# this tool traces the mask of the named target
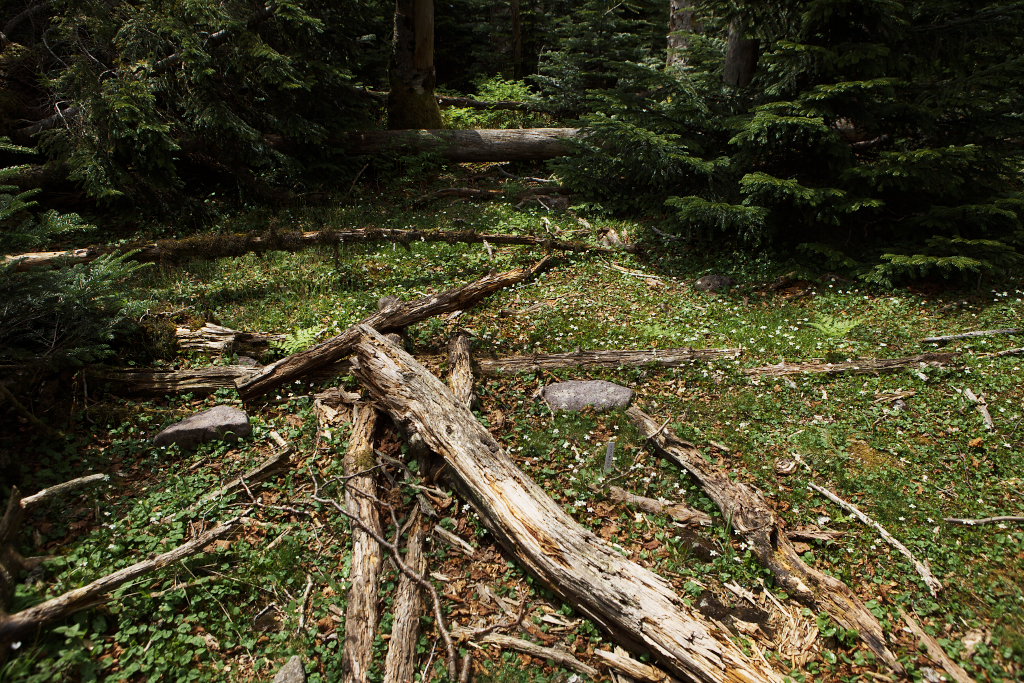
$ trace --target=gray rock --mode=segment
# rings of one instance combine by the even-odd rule
[[[699,291],[719,292],[729,288],[735,283],[730,277],[716,274],[711,274],[702,277],[695,281],[693,288]]]
[[[233,440],[249,436],[252,431],[248,416],[244,411],[231,406],[221,405],[192,416],[163,430],[154,437],[153,442],[155,446],[164,446],[176,444],[183,448],[193,448],[202,443],[215,440]]]
[[[570,381],[554,383],[545,387],[542,392],[542,397],[553,410],[578,411],[587,406],[591,406],[596,410],[606,410],[627,406],[631,403],[634,393],[633,389],[602,380],[593,380],[589,381]]]
[[[273,679],[273,683],[306,683],[307,679],[300,656],[296,655],[289,659],[287,663],[282,667]]]

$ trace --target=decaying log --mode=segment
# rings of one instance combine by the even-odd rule
[[[956,683],[974,683],[974,679],[969,676],[966,671],[950,658],[937,640],[926,632],[921,625],[902,609],[898,608],[899,613],[909,628],[925,646],[929,656],[943,667],[944,669]]]
[[[405,683],[414,679],[416,654],[420,630],[420,619],[426,608],[420,587],[408,576],[403,574],[399,580],[394,599],[393,620],[392,630],[384,665],[384,683]],[[417,506],[413,512],[414,517],[408,536],[404,561],[416,574],[423,576],[428,572],[427,560],[424,548],[427,535],[427,527]]]
[[[963,333],[929,337],[921,339],[921,343],[945,343],[951,341],[969,338],[974,338],[988,336],[1007,336],[1024,335],[1024,328],[1008,328],[1004,329],[981,330]]]
[[[435,153],[449,161],[462,162],[540,160],[566,156],[572,150],[567,141],[577,136],[580,130],[576,128],[535,128],[531,129],[494,129],[460,130],[435,129],[423,130],[389,130],[354,132],[347,134],[337,141],[348,154],[371,154],[390,153],[413,154],[427,152]]]
[[[274,344],[286,340],[287,334],[268,334],[256,332],[244,332],[206,322],[199,330],[192,330],[186,327],[178,327],[175,334],[179,350],[218,354],[229,353],[258,357],[267,353]]]
[[[344,498],[346,509],[362,523],[352,528],[352,554],[349,580],[351,584],[345,618],[345,638],[343,654],[343,680],[357,683],[367,680],[373,656],[373,645],[380,617],[377,601],[383,559],[381,550],[372,536],[364,528],[381,535],[383,531],[377,505],[377,482],[374,473],[376,465],[373,440],[377,422],[377,409],[368,405],[358,405],[348,448],[343,459],[346,481]]]
[[[806,565],[787,537],[774,513],[760,490],[730,477],[728,472],[705,459],[696,447],[668,432],[648,415],[635,406],[627,409],[627,415],[656,449],[665,457],[692,475],[716,504],[733,529],[749,546],[751,550],[785,590],[802,602],[827,612],[843,627],[858,631],[861,638],[893,671],[901,674],[905,670],[887,646],[884,628],[845,584]]]
[[[247,366],[234,365],[230,366],[212,366],[198,369],[176,370],[165,370],[126,368],[113,368],[97,366],[88,369],[85,374],[91,386],[106,385],[111,392],[121,395],[154,396],[167,394],[182,393],[208,394],[224,388],[235,388],[237,381],[254,376],[259,369]]]
[[[664,367],[675,367],[695,361],[712,360],[740,356],[741,349],[700,349],[680,348],[674,349],[629,350],[585,350],[567,353],[549,354],[538,354],[489,359],[477,359],[477,365],[480,372],[485,375],[497,375],[572,367],[598,367],[611,368],[653,365]]]
[[[548,257],[529,268],[518,269],[484,277],[465,286],[388,307],[367,317],[362,323],[383,332],[398,330],[435,315],[465,309],[494,292],[529,279],[547,265]],[[358,325],[349,328],[337,336],[320,343],[305,351],[290,356],[258,370],[256,375],[237,384],[239,392],[244,400],[251,400],[287,382],[297,379],[310,372],[340,360],[347,355],[360,334]]]
[[[350,230],[290,231],[267,234],[244,233],[201,235],[181,239],[113,246],[99,246],[63,251],[25,253],[3,257],[6,263],[17,262],[16,269],[21,270],[91,262],[103,255],[132,253],[132,260],[143,262],[176,262],[188,260],[224,258],[271,251],[295,252],[319,246],[333,246],[357,243],[396,243],[408,246],[415,242],[430,242],[524,246],[533,246],[555,251],[607,253],[636,252],[637,246],[623,244],[612,248],[571,241],[526,235],[492,234],[470,231],[444,231],[411,229],[367,228]]]
[[[610,486],[608,492],[610,500],[637,506],[640,510],[653,514],[663,514],[684,525],[693,525],[710,526],[712,522],[711,517],[705,513],[680,504],[665,503],[661,501],[633,494],[617,486]]]
[[[453,338],[449,346],[449,372],[448,385],[459,404],[472,408],[476,401],[476,397],[473,391],[472,359],[469,338],[464,334],[459,334]]]
[[[70,591],[32,607],[10,615],[0,616],[0,645],[30,634],[37,629],[64,618],[80,610],[105,601],[108,594],[122,585],[143,575],[162,568],[200,552],[212,542],[228,535],[241,524],[241,518],[235,518],[213,528],[193,539],[169,551],[140,562],[98,579],[82,587]]]
[[[818,361],[796,363],[784,362],[774,365],[747,369],[742,372],[749,376],[782,376],[815,373],[828,374],[850,373],[855,374],[883,373],[906,368],[941,367],[950,363],[960,354],[954,353],[924,353],[909,357],[893,359],[864,359],[835,363],[829,363]]]
[[[406,431],[418,433],[430,448],[442,456],[464,497],[476,510],[486,527],[525,569],[620,640],[634,648],[651,652],[660,664],[676,675],[702,681],[778,681],[782,678],[762,662],[751,660],[729,641],[727,633],[699,622],[699,614],[686,604],[663,578],[628,560],[598,536],[579,525],[531,479],[518,469],[492,436],[437,378],[367,325],[361,325],[353,347],[357,357],[352,370],[373,397]]]
[[[842,499],[831,491],[814,483],[809,483],[808,487],[817,492],[854,516],[864,524],[872,528],[890,545],[896,549],[910,561],[929,589],[933,596],[942,590],[942,584],[932,573],[926,561],[919,561],[907,547],[890,533],[879,523],[868,516],[853,504]]]

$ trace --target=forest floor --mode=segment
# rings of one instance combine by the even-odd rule
[[[344,207],[243,214],[222,229],[397,227],[460,229],[591,239],[612,227],[624,238],[649,245],[645,255],[580,254],[561,256],[545,273],[462,312],[433,318],[407,330],[413,355],[440,354],[456,331],[471,334],[474,353],[504,355],[584,349],[743,348],[740,357],[674,368],[570,369],[477,380],[480,418],[519,465],[577,520],[671,582],[693,604],[722,619],[745,605],[745,634],[779,671],[799,681],[890,680],[856,636],[788,598],[730,531],[715,506],[688,476],[655,457],[622,412],[554,414],[536,395],[556,379],[607,379],[636,389],[635,403],[741,480],[760,486],[787,527],[813,525],[841,533],[835,540],[801,544],[804,560],[848,584],[887,628],[898,656],[915,680],[940,680],[942,668],[906,628],[899,609],[911,614],[977,680],[1020,680],[1024,672],[1024,525],[1009,523],[962,527],[942,520],[1024,514],[1024,355],[988,356],[1020,344],[1020,337],[994,336],[953,341],[944,347],[962,354],[947,368],[910,368],[891,373],[750,378],[743,369],[809,359],[897,358],[938,348],[920,341],[929,335],[1024,326],[1024,286],[885,290],[748,253],[705,255],[660,241],[642,225],[548,210],[543,204],[465,203],[446,198],[414,207],[414,197],[359,192]],[[111,484],[33,514],[34,550],[60,556],[18,591],[15,608],[24,607],[179,543],[205,522],[228,518],[247,506],[245,495],[229,496],[190,514],[180,514],[210,489],[262,462],[273,449],[268,434],[276,429],[298,454],[290,471],[265,485],[251,525],[221,553],[202,555],[143,578],[118,591],[107,605],[83,611],[20,650],[0,671],[0,681],[113,680],[268,680],[290,655],[301,655],[312,680],[339,681],[350,550],[348,521],[328,508],[298,507],[312,492],[312,476],[339,474],[347,433],[321,433],[312,406],[316,388],[302,382],[272,396],[273,402],[251,412],[254,437],[239,444],[212,443],[191,452],[154,448],[150,440],[159,429],[208,406],[240,403],[234,390],[142,401],[114,398],[88,386],[65,448],[43,455],[47,465],[25,475],[27,491],[91,472],[109,473]],[[217,323],[241,330],[290,333],[276,355],[303,349],[372,313],[383,295],[409,298],[466,283],[491,270],[528,265],[544,255],[540,248],[415,243],[410,246],[361,245],[149,267],[136,280],[134,294],[176,324]],[[613,647],[604,634],[509,563],[469,507],[450,491],[433,497],[442,525],[472,545],[472,555],[437,539],[429,546],[430,573],[452,625],[473,629],[506,619],[525,600],[526,619],[511,635],[562,648],[598,667],[593,651]],[[463,643],[473,653],[478,681],[587,681],[553,664],[485,644]],[[945,588],[933,597],[909,562],[874,531],[807,487],[816,482],[855,504],[928,563]],[[610,499],[611,484],[639,495],[684,503],[712,515],[715,525],[693,528]],[[443,679],[444,660],[428,617],[420,661]],[[389,567],[382,589],[383,631],[375,647],[386,649],[396,572]],[[728,275],[736,284],[722,294],[697,291],[692,282],[708,273]],[[165,362],[177,368],[229,363],[232,358],[195,356]],[[990,429],[966,390],[986,400],[994,427]],[[608,441],[616,441],[613,470],[604,467]],[[340,380],[349,391],[360,389],[350,376]],[[399,486],[398,506],[414,492]],[[384,448],[400,453],[398,438]]]

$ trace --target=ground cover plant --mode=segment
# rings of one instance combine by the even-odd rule
[[[957,290],[932,283],[892,290],[854,281],[773,254],[696,253],[638,223],[545,206],[543,202],[469,204],[442,198],[421,204],[422,190],[394,202],[394,187],[378,198],[365,186],[339,206],[241,214],[221,228],[232,231],[273,223],[291,228],[410,227],[553,236],[597,242],[610,233],[646,245],[643,253],[581,253],[560,256],[538,277],[496,293],[472,308],[428,319],[406,330],[408,349],[441,376],[448,339],[464,331],[477,358],[593,349],[740,348],[741,355],[670,368],[559,369],[475,379],[476,414],[520,467],[578,522],[666,579],[686,602],[722,624],[734,642],[792,680],[858,680],[890,676],[871,651],[827,615],[797,603],[778,586],[707,495],[690,477],[656,455],[623,412],[553,413],[537,396],[543,385],[565,378],[607,379],[636,389],[635,403],[737,479],[759,486],[788,531],[807,526],[837,533],[826,540],[797,540],[804,562],[847,583],[885,627],[899,661],[915,681],[949,675],[906,625],[901,612],[911,615],[974,680],[1013,680],[1023,675],[1024,637],[1019,576],[1024,567],[1024,530],[1014,520],[970,527],[944,520],[1021,515],[1024,394],[1019,383],[1022,355],[1000,355],[1020,338],[992,336],[953,340],[942,347],[960,354],[940,367],[914,365],[889,373],[771,376],[745,372],[787,361],[899,358],[939,348],[924,337],[975,330],[1024,327],[1024,284],[1010,280]],[[138,399],[117,398],[97,383],[74,380],[74,415],[63,436],[46,440],[25,420],[3,442],[9,453],[35,442],[32,459],[7,457],[6,470],[27,493],[93,471],[112,475],[108,484],[32,512],[19,548],[56,557],[18,584],[12,610],[22,609],[188,540],[218,522],[241,514],[248,520],[236,535],[216,541],[205,552],[116,589],[109,601],[7,645],[0,674],[2,680],[268,680],[291,655],[300,655],[312,681],[341,678],[353,555],[351,522],[321,498],[340,500],[350,425],[322,422],[315,395],[330,386],[361,390],[351,375],[325,381],[290,383],[251,408],[253,437],[236,443],[212,442],[192,451],[153,447],[151,437],[163,427],[213,404],[241,405],[235,389]],[[214,322],[234,329],[285,333],[262,361],[300,351],[375,312],[382,296],[417,297],[541,259],[543,248],[415,242],[407,246],[365,244],[158,265],[133,273],[125,294],[163,328]],[[566,681],[581,675],[550,661],[488,644],[486,627],[548,647],[563,647],[607,680],[611,674],[596,651],[612,650],[615,639],[522,571],[499,546],[464,497],[410,458],[398,433],[387,430],[378,447],[385,479],[379,496],[397,515],[384,515],[387,538],[401,533],[418,496],[426,496],[437,514],[429,522],[461,538],[468,549],[432,533],[427,549],[429,576],[461,655],[470,653],[477,680]],[[908,560],[847,512],[807,487],[814,483],[855,504],[929,564],[944,589],[933,595]],[[277,449],[270,432],[277,432],[294,454],[291,466],[250,493],[243,489],[197,506],[203,495],[262,462]],[[386,559],[380,595],[382,618],[368,680],[382,680],[400,571]],[[447,663],[437,621],[426,611],[418,644],[417,677],[445,681]],[[696,509],[711,516],[711,526],[688,525],[617,499],[612,487]],[[181,355],[169,349],[162,364],[181,368],[236,364],[232,355]],[[735,284],[720,293],[701,291],[693,283],[710,273],[729,276]],[[990,429],[972,396],[983,397],[992,420]]]

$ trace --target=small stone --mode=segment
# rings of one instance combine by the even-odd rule
[[[287,663],[281,668],[273,679],[273,683],[306,683],[307,679],[304,669],[301,657],[296,655],[289,659]]]
[[[183,448],[193,448],[202,443],[215,440],[231,441],[249,436],[252,431],[248,416],[244,411],[231,406],[221,405],[197,414],[164,429],[153,438],[154,446],[165,446],[176,444]]]
[[[731,287],[734,283],[731,277],[715,274],[711,274],[702,277],[695,281],[693,288],[699,291],[718,292],[723,291]]]
[[[580,381],[575,380],[550,384],[542,390],[542,397],[553,410],[578,411],[587,406],[591,406],[598,411],[629,406],[634,394],[633,389],[602,380]]]

